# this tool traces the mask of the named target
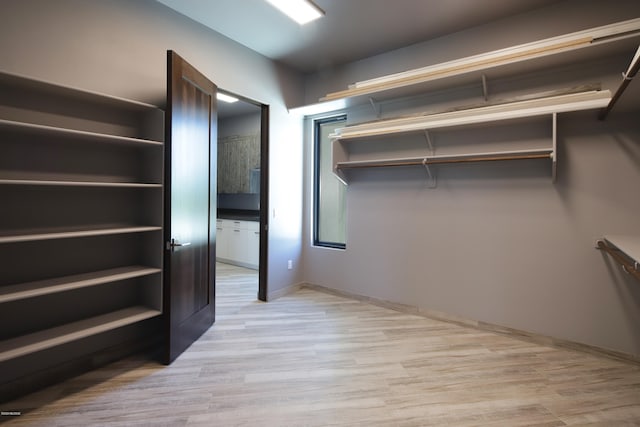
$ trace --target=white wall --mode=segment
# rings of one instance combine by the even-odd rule
[[[558,181],[552,184],[548,162],[501,163],[437,168],[438,187],[429,189],[424,169],[365,170],[353,175],[347,193],[347,250],[342,251],[312,247],[310,238],[311,196],[305,198],[305,281],[343,291],[545,335],[632,354],[640,354],[640,286],[594,248],[596,240],[606,234],[638,234],[640,211],[640,128],[637,111],[616,110],[606,122],[597,121],[594,111],[560,115]],[[314,102],[325,93],[346,88],[347,84],[363,79],[640,16],[640,3],[633,1],[567,1],[542,10],[378,56],[314,75],[307,79],[307,102]],[[600,80],[605,88],[615,86],[629,58],[615,58],[575,69],[500,86],[505,96],[524,88],[531,91]],[[454,91],[425,99],[427,109],[449,104],[455,95],[457,104],[478,102],[478,96]],[[306,188],[311,189],[311,140],[309,128],[306,132]],[[370,106],[348,112],[350,123],[373,118]],[[382,113],[390,116],[416,110],[414,105],[385,105]]]
[[[289,116],[285,106],[302,102],[302,81],[299,75],[228,39],[152,0],[55,0],[0,1],[0,70],[30,76],[49,81],[160,105],[164,105],[166,80],[166,49],[174,50],[223,89],[269,105],[271,109],[270,144],[270,205],[277,215],[270,217],[269,264],[269,292],[298,283],[301,277],[298,260],[300,256],[302,189],[302,164],[301,122]],[[293,259],[296,269],[289,271],[286,267],[288,259]]]

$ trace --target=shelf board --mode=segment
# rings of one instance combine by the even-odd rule
[[[393,134],[402,134],[416,132],[421,132],[425,130],[477,124],[548,115],[556,113],[593,109],[604,107],[609,103],[612,94],[607,90],[601,91],[590,91],[515,102],[427,115],[422,115],[388,119],[353,125],[338,129],[329,136],[335,140],[343,140],[372,137]]]
[[[627,256],[631,259],[640,265],[640,236],[609,235],[610,236],[605,236],[605,240],[609,243],[617,248]]]
[[[482,87],[483,76],[490,81],[556,69],[577,64],[584,64],[604,58],[620,55],[632,54],[637,49],[640,38],[640,17],[630,20],[498,50],[380,77],[354,83],[346,89],[327,94],[316,103],[294,107],[289,110],[292,114],[307,116],[352,108],[368,104],[372,101],[376,103],[450,89],[456,87]]]
[[[15,74],[3,71],[0,71],[0,85],[6,85],[22,87],[26,87],[39,92],[50,93],[54,95],[71,98],[77,101],[88,101],[97,104],[109,106],[117,108],[123,108],[130,111],[138,111],[161,110],[158,106],[138,101],[92,91],[82,89],[75,87],[53,83],[39,79]]]
[[[140,306],[135,306],[106,314],[25,335],[0,342],[0,362],[16,358],[101,333],[128,325],[160,315],[160,311]]]
[[[550,159],[553,153],[553,148],[544,148],[542,149],[519,150],[505,151],[472,153],[445,155],[431,155],[408,157],[385,159],[337,162],[336,169],[403,166],[426,165],[480,161],[518,160],[543,159],[547,158]]]
[[[0,233],[0,243],[12,243],[34,241],[57,239],[86,237],[119,234],[136,233],[161,230],[163,227],[155,226],[130,226],[126,227],[120,226],[113,226],[115,227],[88,228],[76,230],[62,229],[67,231],[60,231],[60,229],[48,230],[34,230],[31,232],[24,232],[17,234]]]
[[[459,86],[473,81],[480,82],[483,74],[492,79],[518,74],[524,71],[546,69],[556,66],[578,63],[601,58],[614,53],[633,52],[640,37],[640,18],[622,22],[498,50],[408,71],[354,83],[348,89],[328,94],[321,101],[333,101],[341,99],[352,99],[374,96],[377,100],[381,97],[397,97],[408,89],[415,91],[417,86],[424,85],[435,87],[454,83]]]
[[[142,266],[127,266],[88,273],[55,278],[13,285],[9,285],[0,287],[0,303],[35,297],[45,295],[104,284],[158,273],[162,271],[161,269]]]
[[[162,184],[144,183],[113,182],[83,181],[50,180],[12,179],[0,179],[0,185],[20,185],[43,186],[71,186],[94,187],[104,187],[127,188],[163,188]]]
[[[163,142],[151,140],[114,135],[87,131],[43,125],[31,123],[0,119],[0,130],[10,130],[45,136],[56,135],[63,136],[67,138],[80,139],[84,141],[89,140],[97,142],[115,143],[120,144],[150,146],[164,146]]]

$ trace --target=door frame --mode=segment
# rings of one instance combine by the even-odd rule
[[[261,139],[260,144],[261,148],[261,152],[260,201],[260,235],[259,268],[259,274],[258,299],[263,302],[267,302],[268,276],[268,242],[269,228],[268,224],[269,214],[269,114],[270,110],[268,105],[264,104],[260,104],[261,110]]]
[[[260,107],[261,111],[260,134],[260,192],[259,225],[260,227],[258,288],[257,295],[258,300],[266,302],[268,294],[268,259],[269,211],[269,118],[270,108],[268,104],[264,104],[231,91],[218,87],[218,91],[227,94],[247,103]]]

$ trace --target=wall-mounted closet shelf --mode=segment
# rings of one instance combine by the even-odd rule
[[[136,306],[112,312],[48,329],[6,340],[0,342],[0,362],[5,361],[60,345],[142,321],[160,315],[160,311],[140,306]]]
[[[160,333],[156,320],[151,320],[162,313],[162,273],[163,176],[163,112],[153,105],[0,72],[0,201],[0,257],[3,261],[0,281],[0,385],[79,358],[100,357],[101,351],[121,345],[125,348],[134,340],[143,341]],[[86,340],[80,345],[69,347],[63,356],[50,348],[112,330],[107,340]]]
[[[29,298],[61,292],[105,284],[154,274],[161,273],[162,269],[142,266],[128,266],[94,272],[31,282],[0,287],[0,303]]]
[[[327,94],[317,103],[289,109],[292,114],[310,115],[345,109],[368,104],[373,100],[379,102],[464,86],[475,85],[486,95],[486,81],[539,72],[561,67],[592,61],[605,57],[634,51],[640,39],[640,18],[629,20],[555,37],[471,56],[425,67],[353,83],[347,89]]]
[[[531,69],[537,65],[529,62],[547,57],[554,57],[561,63],[568,64],[600,57],[605,53],[618,50],[624,51],[633,47],[640,35],[640,18],[622,22],[511,47],[417,69],[354,83],[346,90],[328,94],[320,100],[327,101],[358,96],[374,95],[379,98],[382,92],[408,87],[432,81],[450,79],[475,72],[477,75],[473,77],[473,81],[482,81],[482,73],[497,68],[504,72],[509,72],[508,67],[527,61],[527,68]],[[548,67],[552,61],[545,58],[543,66]],[[389,93],[385,97],[398,97],[398,94]],[[522,68],[512,70],[517,72]]]
[[[555,183],[557,162],[557,131],[556,118],[558,113],[600,108],[607,105],[611,98],[610,91],[604,90],[573,93],[481,107],[427,115],[421,115],[387,119],[347,126],[336,130],[329,136],[332,140],[332,158],[334,174],[343,182],[348,183],[348,177],[344,170],[371,167],[413,166],[422,165],[426,167],[429,177],[433,180],[434,176],[428,168],[429,165],[487,161],[512,160],[550,159],[552,179]],[[497,151],[479,152],[475,149],[469,149],[468,152],[443,155],[443,153],[435,154],[432,140],[431,132],[438,130],[442,131],[486,124],[493,127],[508,122],[534,120],[545,115],[551,118],[548,142],[545,147],[533,147],[521,146]],[[393,155],[394,143],[386,140],[384,148],[373,148],[369,155],[372,159],[363,159],[361,151],[358,158],[353,158],[353,144],[365,145],[393,135],[409,135],[413,134],[425,134],[424,154],[401,158]]]
[[[603,250],[615,260],[622,268],[625,272],[640,280],[640,237],[626,236],[616,236],[605,236],[604,239],[597,241],[597,248]]]
[[[90,142],[98,142],[119,144],[142,145],[156,146],[163,147],[163,142],[152,140],[115,135],[71,129],[31,123],[0,119],[0,131],[13,131],[43,137],[64,137],[66,141],[79,141],[83,143]]]
[[[415,132],[422,132],[426,130],[493,122],[546,115],[557,113],[599,108],[607,105],[611,98],[611,93],[607,90],[602,91],[593,91],[501,104],[485,107],[433,114],[388,119],[348,126],[337,130],[330,137],[335,140],[347,140],[385,135]]]
[[[61,99],[62,98],[76,105],[85,104],[134,112],[142,112],[152,110],[158,110],[158,106],[144,102],[71,86],[54,83],[29,76],[20,75],[4,71],[0,71],[0,86],[14,88],[20,92],[25,92],[36,93],[43,96]]]
[[[66,239],[121,234],[138,233],[161,230],[162,228],[158,226],[132,226],[128,227],[113,227],[66,231],[44,231],[29,233],[25,233],[5,235],[0,235],[0,243],[14,243],[32,241],[58,239]]]
[[[100,182],[96,181],[92,182],[86,181],[67,181],[45,180],[30,180],[8,179],[0,179],[0,185],[22,185],[45,186],[68,186],[75,187],[79,186],[90,187],[104,187],[127,188],[163,188],[162,184],[144,183],[132,183],[110,182]]]

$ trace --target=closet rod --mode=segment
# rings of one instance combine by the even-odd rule
[[[637,264],[631,262],[626,259],[625,256],[621,255],[623,252],[619,249],[609,245],[603,240],[598,240],[597,243],[598,248],[605,251],[609,255],[619,264],[620,264],[625,272],[633,276],[640,281],[640,270],[637,269]]]
[[[614,94],[609,103],[606,107],[601,110],[598,116],[599,120],[605,120],[609,113],[612,109],[615,104],[621,96],[640,69],[640,46],[639,46],[631,63],[627,71],[623,75],[624,79]]]
[[[488,157],[478,156],[473,156],[461,158],[439,158],[430,158],[426,157],[422,159],[418,159],[411,161],[389,162],[358,164],[342,164],[338,163],[337,168],[342,169],[364,168],[383,167],[414,166],[418,166],[440,164],[466,163],[473,162],[493,161],[512,160],[549,159],[550,153],[544,153],[540,154],[529,154],[505,156],[492,156]]]

